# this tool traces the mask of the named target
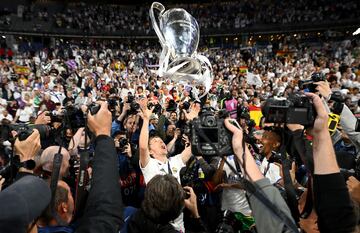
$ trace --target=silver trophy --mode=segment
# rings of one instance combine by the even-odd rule
[[[204,95],[210,90],[212,82],[212,68],[208,59],[204,56],[200,55],[196,52],[199,42],[199,26],[196,20],[185,10],[181,8],[175,8],[165,11],[165,7],[161,3],[153,2],[149,11],[152,25],[160,41],[162,48],[162,52],[160,56],[158,75],[162,77],[167,77],[175,82],[193,84],[193,92],[196,98]],[[198,97],[196,86],[201,85],[205,87],[205,93]],[[155,17],[155,10],[159,11],[158,18]]]

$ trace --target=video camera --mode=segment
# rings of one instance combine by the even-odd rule
[[[232,139],[232,135],[230,131],[225,127],[224,122],[224,118],[218,118],[215,113],[211,108],[204,108],[198,117],[193,120],[190,126],[191,132],[191,145],[193,154],[197,155],[212,156],[219,156],[212,146],[211,143],[216,147],[218,151],[224,155],[229,155],[234,153],[232,149],[232,145],[231,143]],[[206,139],[205,134],[210,141],[209,143]]]
[[[300,80],[298,84],[299,88],[302,90],[306,90],[306,89],[310,92],[315,93],[317,85],[313,83],[316,83],[314,82],[326,81],[326,78],[324,74],[320,73],[313,73],[310,79],[306,80]]]
[[[261,109],[262,113],[265,117],[267,123],[277,123],[296,124],[300,124],[306,127],[310,127],[313,126],[316,116],[316,112],[313,105],[312,101],[306,96],[299,93],[291,94],[288,99],[282,99],[282,100],[271,98],[267,99]]]

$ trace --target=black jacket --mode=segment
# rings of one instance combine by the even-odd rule
[[[353,207],[343,176],[339,173],[333,173],[335,174],[318,175],[314,175],[314,179],[313,188],[315,208],[318,216],[318,227],[320,232],[335,233],[344,233],[353,232],[356,225],[356,220],[355,213]]]
[[[95,154],[93,162],[93,173],[92,182],[84,214],[76,231],[78,233],[118,233],[120,228],[122,227],[123,221],[122,216],[123,206],[120,187],[118,183],[119,178],[118,167],[117,169],[118,160],[113,139],[111,137],[100,135],[95,139]]]

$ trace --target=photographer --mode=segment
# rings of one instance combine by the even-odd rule
[[[90,129],[95,135],[95,154],[93,162],[93,174],[91,187],[87,201],[84,214],[79,223],[79,226],[76,230],[77,233],[85,232],[89,233],[94,232],[110,232],[114,233],[119,231],[123,222],[121,214],[123,205],[121,198],[121,191],[118,182],[119,177],[117,169],[117,164],[118,164],[115,147],[113,140],[110,136],[111,130],[111,115],[106,102],[100,102],[101,108],[95,115],[88,114],[88,125]]]
[[[343,178],[340,172],[336,159],[334,149],[333,149],[330,135],[328,131],[328,115],[320,98],[316,95],[311,93],[306,93],[307,96],[312,99],[317,115],[312,131],[313,139],[314,174],[313,189],[315,209],[316,209],[318,216],[318,227],[321,232],[353,232],[356,224],[356,221],[353,208],[348,191]],[[341,221],[341,225],[336,223]]]
[[[254,227],[255,223],[249,204],[246,197],[246,193],[240,183],[239,177],[232,171],[228,165],[224,163],[224,158],[219,165],[219,170],[223,172],[223,176],[220,184],[215,187],[215,190],[219,190],[222,189],[221,198],[221,211],[231,211],[234,215],[237,224],[232,227],[240,228],[235,230],[247,231]],[[241,175],[242,172],[241,167],[237,157],[233,155],[226,156],[226,159]]]
[[[139,118],[136,114],[135,112],[130,112],[130,107],[129,103],[124,103],[124,106],[122,111],[119,117],[112,122],[112,126],[111,131],[112,135],[116,132],[122,130],[122,131],[126,131],[127,135],[127,136],[130,140],[130,142],[137,145],[139,140],[139,133],[138,126]]]
[[[250,152],[247,147],[243,148],[242,143],[238,143],[243,140],[243,134],[242,130],[231,124],[228,118],[225,122],[225,127],[233,133],[232,142],[234,152],[242,168],[246,178],[255,183],[256,187],[263,191],[269,200],[284,212],[289,219],[291,219],[291,214],[289,209],[284,200],[279,192],[275,187],[271,185],[269,180],[263,176]],[[264,232],[292,232],[288,229],[284,228],[284,223],[282,222],[273,215],[268,208],[263,205],[254,195],[249,195],[248,193],[248,198],[252,211],[255,221],[257,232],[261,233]]]
[[[117,153],[119,161],[119,169],[120,183],[122,194],[122,199],[125,206],[139,207],[143,196],[145,185],[143,181],[144,179],[139,166],[139,158],[129,142],[126,133],[123,131],[119,131],[114,134],[114,138],[115,146]]]
[[[74,200],[69,185],[63,181],[59,180],[56,188],[54,200],[54,206],[49,206],[47,210],[38,221],[39,233],[62,232],[66,233],[73,232],[76,225],[76,232],[118,232],[121,226],[122,220],[121,218],[122,204],[120,188],[118,182],[117,160],[114,143],[110,137],[111,123],[111,113],[107,110],[107,103],[101,102],[101,108],[94,116],[89,113],[88,118],[88,126],[95,135],[95,155],[93,160],[91,186],[85,208],[84,213],[78,222],[73,223],[73,216],[75,207]],[[55,147],[48,147],[46,154],[56,154]],[[63,149],[62,151],[64,158],[68,158],[69,156],[67,151]],[[62,173],[63,165],[60,171],[60,178]]]

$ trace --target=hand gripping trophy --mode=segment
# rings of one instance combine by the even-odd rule
[[[185,10],[181,8],[175,8],[165,11],[165,7],[160,2],[153,2],[149,11],[152,25],[160,41],[162,47],[162,51],[160,56],[158,74],[161,77],[166,77],[177,83],[187,83],[193,86],[192,92],[195,98],[200,98],[209,92],[213,80],[212,71],[212,67],[207,57],[201,55],[196,52],[199,42],[199,26],[196,20]],[[205,88],[205,92],[200,96],[196,86],[200,86],[201,85]],[[155,16],[155,10],[159,11],[158,19]]]

